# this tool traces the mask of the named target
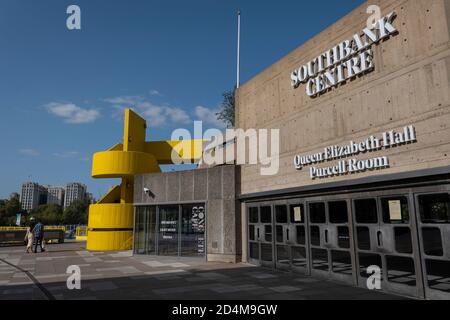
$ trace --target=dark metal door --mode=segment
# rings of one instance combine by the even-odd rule
[[[327,278],[329,278],[353,284],[356,282],[355,273],[355,262],[349,211],[350,203],[348,200],[333,199],[325,199],[318,201],[312,201],[307,204],[308,209],[309,229],[310,259],[311,274]]]
[[[356,252],[358,272],[358,286],[368,289],[368,280],[373,274],[367,269],[374,266],[379,268],[381,277],[380,289],[385,291],[418,297],[423,297],[423,288],[415,219],[415,213],[411,195],[407,193],[389,191],[373,196],[357,198],[353,200],[353,214],[356,238]]]
[[[251,205],[247,207],[248,235],[248,250],[249,262],[256,265],[274,268],[274,255],[273,244],[274,240],[273,233],[273,217],[272,206],[269,204],[262,204],[260,205]]]
[[[420,244],[422,269],[424,282],[425,298],[430,299],[450,299],[450,187],[441,187],[441,191],[430,193],[419,193],[415,194],[415,203],[417,215],[417,221]]]
[[[309,274],[308,261],[308,251],[306,239],[306,217],[304,209],[304,204],[300,201],[293,200],[289,201],[278,202],[274,203],[274,209],[275,251],[275,260],[276,268],[286,270],[298,272],[304,274]]]

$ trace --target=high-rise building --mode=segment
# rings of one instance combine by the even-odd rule
[[[84,202],[85,202],[86,196],[86,192],[87,188],[86,185],[79,183],[68,183],[66,187],[65,193],[64,208],[66,208],[71,205],[74,201],[78,200]]]
[[[20,197],[22,209],[25,210],[30,211],[38,207],[38,206],[47,202],[47,190],[45,187],[33,182],[27,182],[22,185],[21,198]]]
[[[47,204],[56,204],[62,206],[64,203],[65,189],[62,187],[47,186],[48,193],[47,200]]]
[[[85,201],[86,205],[94,204],[95,202],[95,200],[92,193],[86,192],[86,194]]]

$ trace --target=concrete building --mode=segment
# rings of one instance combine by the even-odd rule
[[[47,190],[45,187],[33,182],[25,182],[22,186],[20,201],[21,201],[22,210],[30,211],[36,208],[40,205],[45,204],[47,200]]]
[[[48,195],[47,200],[47,204],[56,204],[62,206],[64,205],[65,194],[65,190],[63,187],[51,186],[47,186]]]
[[[86,185],[79,183],[70,183],[66,185],[64,203],[64,209],[70,206],[73,202],[78,200],[84,202],[85,202],[86,198],[86,192],[87,188]]]
[[[417,298],[450,300],[450,2],[446,0],[380,0],[365,3],[241,86],[236,93],[236,127],[244,131],[266,129],[279,132],[279,139],[267,139],[270,149],[279,151],[272,157],[259,157],[259,164],[233,164],[211,167],[203,164],[201,169],[176,173],[146,173],[159,171],[159,163],[167,164],[173,142],[145,142],[145,121],[141,118],[134,127],[126,119],[124,143],[94,156],[93,176],[101,178],[122,177],[124,181],[90,209],[88,243],[91,248],[133,248],[135,253],[177,256],[199,256],[210,261],[247,262],[256,265],[330,279],[365,288],[371,275],[379,276],[381,290]],[[383,13],[375,25],[368,27],[368,5],[378,5]],[[223,149],[240,151],[239,138],[226,147],[218,146],[209,152],[213,154]],[[263,174],[268,160],[278,161],[278,170],[272,174]],[[134,219],[130,208],[134,204]]]
[[[367,2],[241,86],[237,92],[236,112],[237,128],[246,129],[280,129],[279,170],[277,175],[265,176],[260,174],[261,165],[245,165],[241,166],[242,240],[242,260],[260,265],[333,279],[366,288],[371,266],[378,266],[382,277],[381,290],[422,298],[450,298],[450,38],[450,2],[446,0],[385,0]],[[366,10],[369,5],[379,5],[383,16],[374,29],[368,31]]]

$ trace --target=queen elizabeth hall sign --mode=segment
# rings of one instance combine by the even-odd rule
[[[297,170],[301,170],[305,166],[326,162],[367,153],[400,146],[417,142],[416,134],[416,130],[414,126],[405,126],[402,132],[398,132],[393,130],[384,132],[381,137],[371,136],[365,140],[357,143],[353,141],[344,146],[330,146],[325,148],[323,152],[315,154],[304,156],[297,155],[293,161]],[[336,165],[322,168],[310,167],[310,179],[323,178],[327,178],[335,176],[389,168],[390,167],[389,158],[386,156],[373,157],[365,160],[354,159],[340,160]]]
[[[372,71],[374,67],[372,45],[376,44],[383,40],[387,39],[398,31],[393,25],[393,22],[396,17],[396,13],[392,12],[378,21],[372,29],[367,28],[363,29],[362,33],[356,34],[350,40],[346,40],[337,45],[333,48],[323,53],[291,73],[292,87],[297,88],[302,84],[306,83],[306,92],[308,96],[314,97],[323,92],[359,75]]]

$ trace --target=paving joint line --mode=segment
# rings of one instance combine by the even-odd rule
[[[47,299],[48,300],[56,300],[56,299],[51,293],[51,292],[46,289],[30,272],[21,268],[20,267],[13,264],[4,259],[0,258],[0,262],[1,261],[27,275],[28,277],[37,287],[45,296]]]

